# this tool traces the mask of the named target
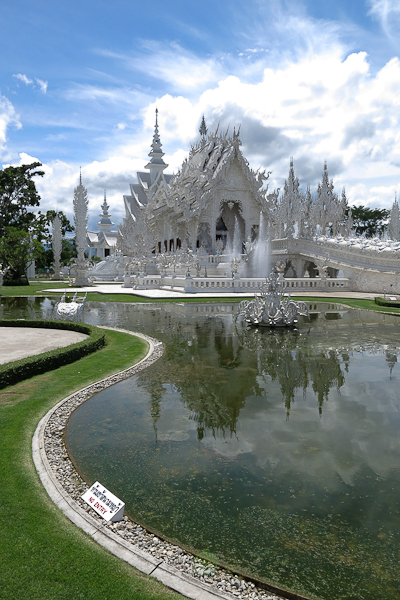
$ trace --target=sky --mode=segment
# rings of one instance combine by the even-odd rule
[[[129,194],[129,184],[136,181],[136,171],[144,168],[152,139],[156,106],[159,111],[160,133],[168,172],[176,172],[199,135],[198,130],[203,113],[209,130],[241,126],[242,151],[253,169],[271,170],[269,189],[283,188],[291,156],[303,191],[309,183],[315,193],[325,160],[338,195],[345,186],[348,203],[389,209],[400,189],[400,2],[396,0],[293,0],[226,0],[194,2],[179,0],[145,2],[73,0],[66,2],[13,0],[2,7],[0,82],[0,156],[2,167],[41,161],[46,175],[36,183],[41,197],[41,210],[59,209],[73,219],[72,194],[79,181],[79,168],[89,195],[89,228],[95,229],[105,188],[113,222],[121,224],[124,214],[123,194]]]

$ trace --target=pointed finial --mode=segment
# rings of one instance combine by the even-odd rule
[[[290,168],[293,168],[293,157],[290,157]]]
[[[327,162],[325,159],[324,164],[324,171],[328,170],[327,169]]]
[[[104,191],[104,201],[106,201],[106,188]]]
[[[155,110],[156,114],[156,120],[155,127],[158,127],[158,109],[156,106],[156,112]]]
[[[199,132],[202,138],[202,140],[204,140],[207,134],[208,129],[207,129],[204,115],[203,113],[201,124],[199,130]]]
[[[80,168],[80,185],[82,185],[82,181],[81,170],[81,166]]]

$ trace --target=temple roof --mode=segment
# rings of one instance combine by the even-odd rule
[[[191,148],[189,155],[176,175],[170,178],[166,189],[159,189],[154,195],[154,209],[170,206],[168,198],[174,198],[174,204],[175,210],[194,213],[201,210],[212,190],[219,182],[223,181],[233,160],[237,159],[245,178],[260,204],[265,203],[266,190],[261,190],[263,184],[269,177],[263,172],[255,172],[251,170],[247,161],[243,156],[240,149],[241,142],[239,138],[239,134],[234,131],[232,136],[228,137],[228,131],[224,134],[218,134],[218,130],[207,137],[203,136],[199,142]]]

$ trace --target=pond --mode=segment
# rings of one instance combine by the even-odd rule
[[[68,447],[83,476],[90,482],[99,480],[126,502],[126,511],[136,520],[164,536],[232,568],[295,591],[324,600],[400,598],[399,557],[400,465],[400,395],[399,390],[400,320],[395,317],[344,308],[335,304],[310,304],[311,322],[303,321],[297,331],[247,330],[234,320],[235,304],[173,304],[141,305],[88,303],[84,312],[84,321],[142,331],[164,341],[165,355],[149,369],[96,395],[72,413],[67,430]],[[53,300],[35,298],[29,301],[2,299],[0,317],[51,316]]]

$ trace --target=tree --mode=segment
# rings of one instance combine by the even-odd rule
[[[381,234],[385,231],[386,224],[390,214],[390,211],[386,209],[375,209],[366,207],[362,206],[355,206],[351,207],[353,223],[353,228],[358,236],[364,234],[368,237],[373,237]]]
[[[3,285],[29,285],[26,274],[29,259],[33,257],[35,246],[38,243],[32,237],[30,233],[16,227],[6,227],[4,231],[4,236],[0,238],[0,258],[2,261],[3,269],[6,268],[6,272]]]
[[[26,271],[29,260],[32,256],[37,242],[32,240],[32,236],[35,232],[36,214],[29,209],[39,205],[40,197],[32,177],[45,175],[43,171],[37,170],[41,163],[36,162],[29,165],[24,165],[17,167],[10,166],[0,172],[0,262],[5,272],[4,283],[14,283],[29,284],[26,275]]]
[[[36,218],[35,227],[34,225],[36,238],[40,242],[50,245],[52,241],[52,237],[50,229],[53,221],[57,215],[61,220],[62,236],[64,237],[67,232],[73,232],[74,228],[67,217],[62,211],[48,210],[45,214],[39,211]]]
[[[61,259],[61,263],[65,266],[69,264],[72,259],[77,257],[77,253],[76,248],[75,239],[69,239],[63,238],[62,245]]]
[[[27,231],[32,226],[36,219],[35,213],[28,210],[32,207],[39,206],[40,197],[37,192],[33,177],[38,176],[43,176],[45,172],[36,170],[42,163],[36,162],[29,165],[24,165],[17,167],[10,166],[0,172],[0,236],[3,237],[5,232],[5,227],[13,227]]]

